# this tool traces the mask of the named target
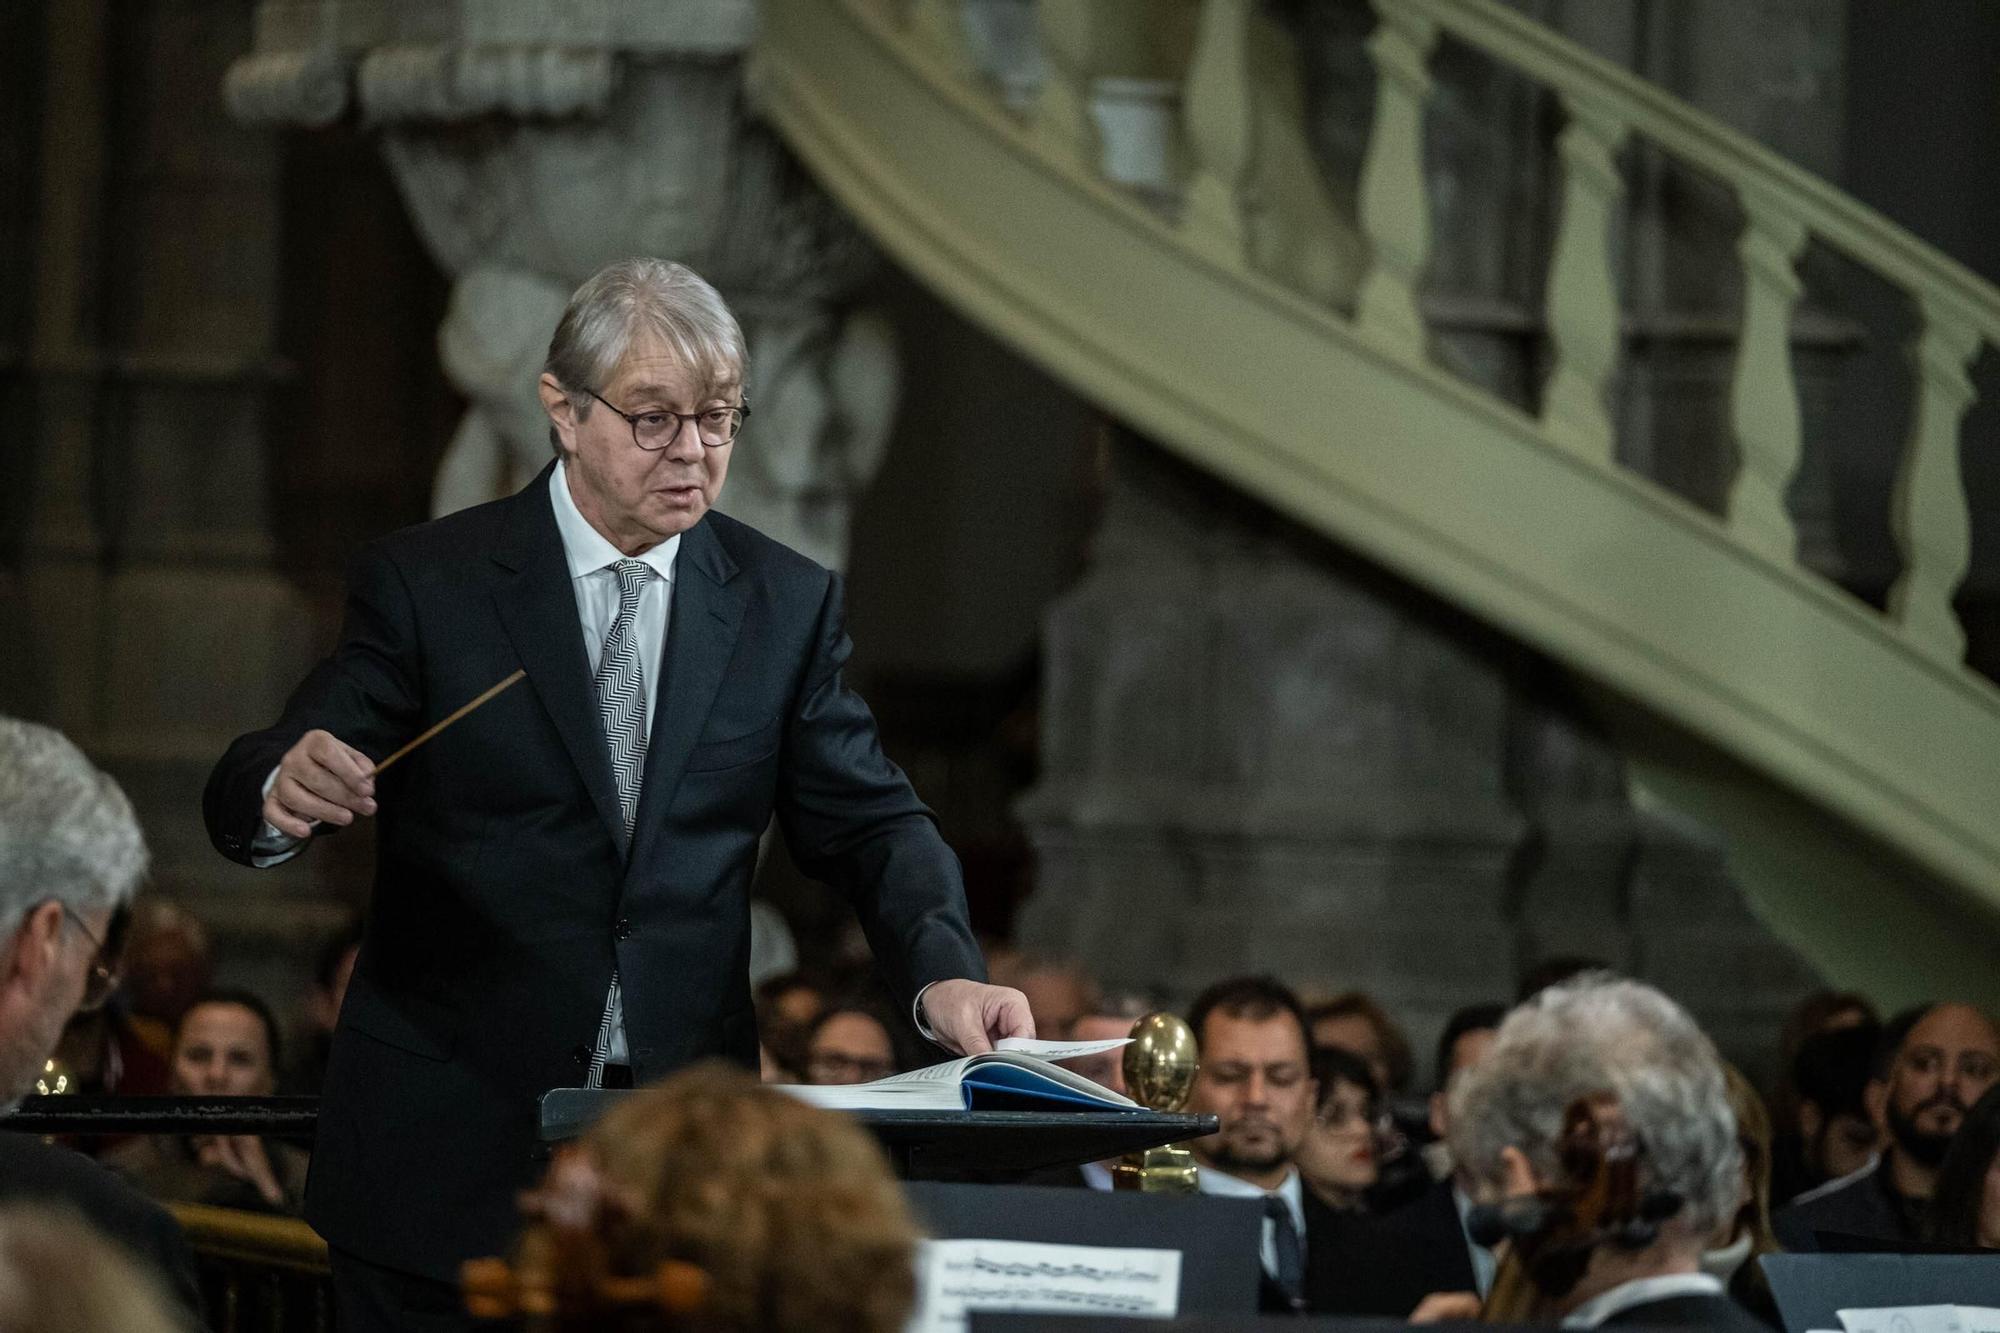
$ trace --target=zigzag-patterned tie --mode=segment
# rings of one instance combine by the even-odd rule
[[[603,646],[594,682],[629,846],[633,836],[648,738],[645,689],[634,625],[642,592],[653,573],[643,562],[624,558],[612,567],[619,583],[619,606]],[[600,1088],[614,1035],[623,1026],[622,995],[619,977],[615,970],[591,1056],[585,1087]]]

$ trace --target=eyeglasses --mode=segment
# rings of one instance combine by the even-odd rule
[[[857,1082],[867,1082],[886,1077],[896,1072],[894,1061],[839,1052],[820,1052],[809,1055],[806,1070],[808,1081],[817,1084],[841,1084]]]
[[[706,448],[719,448],[731,444],[750,412],[749,404],[711,408],[695,413],[682,413],[669,410],[659,410],[636,414],[624,412],[593,391],[585,390],[592,398],[629,423],[636,447],[651,452],[666,449],[680,436],[683,422],[694,422],[699,440]]]
[[[95,949],[78,1012],[90,1012],[102,1007],[116,989],[121,979],[124,945],[130,918],[129,906],[121,904],[113,910],[102,939],[95,934],[76,911],[66,903],[60,903],[65,916]]]

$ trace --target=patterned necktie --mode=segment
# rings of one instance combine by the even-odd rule
[[[1304,1256],[1300,1235],[1290,1207],[1280,1195],[1268,1194],[1263,1199],[1264,1214],[1273,1225],[1277,1270],[1272,1276],[1294,1308],[1302,1307]]]
[[[638,561],[625,558],[612,567],[619,584],[619,606],[603,646],[594,682],[629,846],[633,836],[648,737],[645,690],[635,626],[641,593],[653,574],[649,567]],[[615,969],[591,1056],[585,1087],[600,1088],[613,1037],[623,1024],[621,985]]]

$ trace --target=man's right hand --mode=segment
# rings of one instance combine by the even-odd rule
[[[286,836],[303,839],[312,836],[316,823],[350,826],[357,816],[376,814],[371,760],[322,729],[307,732],[283,757],[261,812],[264,819]]]

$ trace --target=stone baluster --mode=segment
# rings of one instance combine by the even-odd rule
[[[1225,264],[1240,265],[1248,263],[1249,230],[1246,216],[1256,151],[1251,59],[1251,0],[1204,0],[1187,86],[1185,105],[1186,137],[1192,152],[1193,166],[1182,223],[1188,242]]]
[[[1069,0],[1041,0],[1037,7],[1037,24],[1046,71],[1034,104],[1032,130],[1040,145],[1066,163],[1096,173],[1098,169],[1098,135],[1089,113],[1091,79],[1094,73],[1093,27],[1097,16],[1096,5]]]
[[[1548,282],[1547,313],[1557,359],[1543,401],[1543,425],[1554,438],[1579,454],[1608,463],[1613,458],[1613,427],[1606,405],[1607,388],[1619,356],[1621,317],[1609,256],[1611,221],[1618,215],[1625,185],[1614,160],[1630,128],[1610,110],[1580,98],[1566,97],[1563,101],[1570,121],[1557,142],[1564,173],[1561,218]]]
[[[1357,325],[1404,356],[1422,360],[1426,349],[1426,333],[1415,290],[1431,253],[1431,221],[1424,168],[1423,117],[1433,87],[1427,64],[1439,32],[1434,21],[1391,0],[1371,0],[1380,21],[1366,46],[1377,73],[1375,116],[1360,175],[1359,208],[1362,230],[1370,248],[1370,266],[1357,298]]]
[[[1801,413],[1792,364],[1791,314],[1803,288],[1793,266],[1807,239],[1806,228],[1772,197],[1750,188],[1740,192],[1746,223],[1737,247],[1744,274],[1744,316],[1731,387],[1730,422],[1739,468],[1729,492],[1726,512],[1732,529],[1742,541],[1775,561],[1790,563],[1795,559],[1797,537],[1786,499],[1802,455]]]
[[[1911,348],[1917,381],[1912,427],[1892,496],[1891,527],[1904,567],[1888,598],[1888,612],[1914,644],[1954,664],[1962,658],[1965,639],[1951,602],[1970,559],[1970,523],[1959,458],[1961,425],[1976,396],[1967,370],[1982,344],[1976,327],[1938,300],[1920,301],[1924,327]]]
[[[962,0],[913,0],[907,12],[910,28],[930,53],[953,78],[970,82],[976,73],[965,30]]]

